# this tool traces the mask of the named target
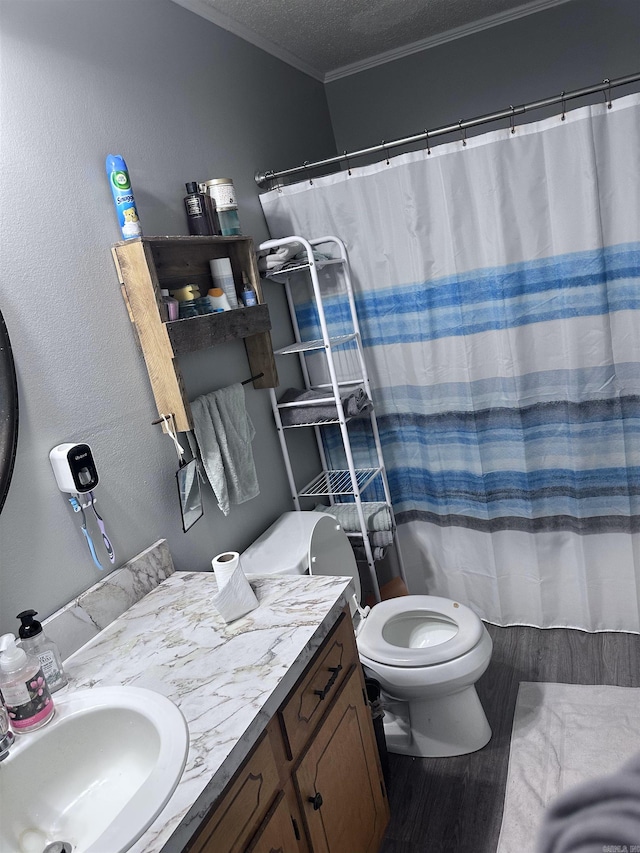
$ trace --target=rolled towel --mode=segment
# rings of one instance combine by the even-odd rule
[[[538,853],[601,853],[605,850],[631,850],[640,845],[640,752],[614,774],[593,780],[566,791],[552,803],[545,813],[538,840]]]
[[[356,561],[363,562],[367,562],[367,557],[366,552],[363,546],[357,546],[353,548]],[[385,558],[386,552],[386,548],[380,547],[372,548],[372,555],[375,562],[379,561]]]

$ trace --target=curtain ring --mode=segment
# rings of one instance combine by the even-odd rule
[[[387,167],[389,164],[389,157],[388,150],[385,146],[385,141],[383,140],[381,144],[385,153],[386,163]]]
[[[510,130],[511,134],[515,134],[515,108],[512,104],[510,107],[512,112],[510,119]]]
[[[431,151],[429,143],[429,131],[425,129],[424,132],[426,136],[427,150],[427,154],[430,155]]]
[[[561,117],[561,121],[565,121],[566,116],[565,115],[566,110],[565,99],[565,91],[563,90],[561,94],[562,112]]]
[[[347,155],[347,150],[345,149],[343,153],[343,155],[346,161],[347,167],[348,175],[351,176],[351,171],[349,161],[349,159]]]
[[[609,78],[605,78],[603,81],[604,84],[607,84],[607,91],[605,94],[605,101],[607,104],[607,108],[610,109],[612,108],[611,91],[611,84]]]
[[[463,120],[459,120],[459,125],[462,135],[462,143],[465,147],[467,143],[466,138],[467,140],[466,133],[466,128],[462,128]]]
[[[308,162],[310,161],[305,160],[303,163],[303,167],[305,167],[306,168],[309,182],[310,185],[313,185],[313,181],[309,173]]]

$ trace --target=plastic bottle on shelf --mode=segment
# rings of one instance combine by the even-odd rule
[[[184,199],[184,203],[187,216],[189,234],[193,236],[206,236],[212,233],[209,222],[204,196],[199,190],[197,182],[188,182],[186,185],[187,194]]]
[[[257,303],[256,293],[248,279],[245,273],[243,273],[243,284],[242,299],[245,307],[255,306]]]
[[[163,300],[167,310],[169,321],[177,320],[179,317],[179,301],[171,296],[168,289],[162,289],[161,292]]]
[[[241,235],[236,196],[232,178],[216,178],[204,182],[205,192],[214,202],[219,228],[219,233],[223,236],[236,236]]]
[[[66,685],[67,679],[62,663],[59,651],[55,643],[45,635],[41,623],[34,618],[38,613],[34,610],[26,610],[18,614],[17,618],[22,622],[19,629],[20,645],[25,652],[38,658],[49,688],[52,693]]]
[[[213,288],[208,291],[208,297],[214,309],[217,310],[227,311],[231,309],[227,296],[222,288]]]
[[[0,687],[8,713],[11,726],[15,733],[29,732],[44,726],[53,716],[54,706],[48,686],[38,658],[29,654],[23,649],[17,646],[15,636],[10,633],[0,636]]]
[[[217,213],[220,226],[220,232],[222,236],[242,236],[237,207],[217,207]]]
[[[231,308],[233,309],[238,307],[238,301],[230,259],[228,258],[219,258],[215,259],[210,259],[209,264],[214,288],[221,288],[225,293]]]

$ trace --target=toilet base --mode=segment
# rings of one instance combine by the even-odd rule
[[[418,699],[405,702],[384,696],[383,701],[385,712],[384,725],[388,752],[419,757],[447,757],[463,755],[479,750],[489,742],[492,732],[474,686],[474,684],[456,693],[427,699]]]

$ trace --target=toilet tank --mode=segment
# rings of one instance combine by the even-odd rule
[[[329,514],[312,511],[292,511],[283,514],[251,545],[241,555],[242,568],[246,574],[311,574],[352,577],[359,601],[361,592],[358,570],[352,548],[346,535],[337,521]]]

